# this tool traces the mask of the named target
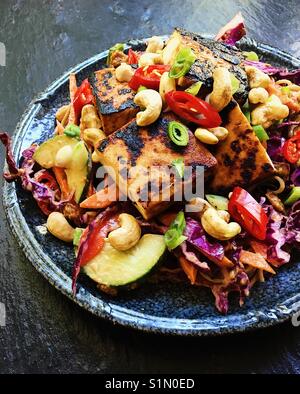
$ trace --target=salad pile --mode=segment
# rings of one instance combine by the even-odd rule
[[[238,294],[241,306],[254,284],[274,275],[281,266],[290,262],[292,254],[300,247],[300,70],[288,70],[263,63],[255,52],[243,52],[238,49],[238,42],[246,33],[243,18],[239,14],[211,40],[177,29],[166,43],[160,37],[152,37],[143,50],[126,49],[123,44],[117,44],[109,50],[107,66],[77,85],[76,75],[70,74],[70,103],[57,110],[54,136],[40,145],[34,144],[24,151],[19,167],[12,156],[10,136],[0,132],[0,139],[5,146],[7,167],[4,177],[7,182],[21,182],[23,188],[31,194],[46,218],[48,231],[62,241],[74,244],[73,291],[76,297],[77,280],[81,270],[95,281],[101,291],[114,295],[123,289],[128,290],[144,284],[141,280],[185,282],[195,286],[203,286],[211,289],[217,309],[226,314],[229,308],[228,295],[233,292]],[[188,166],[205,168],[205,196],[197,196],[190,200],[174,201],[155,200],[152,195],[146,203],[133,194],[147,182],[140,174],[130,175],[125,186],[120,171],[114,178],[109,171],[100,180],[96,173],[103,167],[114,168],[120,157],[128,159],[127,173],[141,163],[148,167],[162,164],[174,169],[180,183]],[[161,183],[160,193],[171,186]],[[189,182],[196,182],[193,174]]]

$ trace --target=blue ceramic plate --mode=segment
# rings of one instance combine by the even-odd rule
[[[6,184],[4,188],[4,205],[11,228],[20,246],[31,263],[52,285],[82,307],[96,315],[122,325],[146,331],[169,334],[200,336],[240,332],[256,328],[270,326],[284,321],[290,318],[300,304],[300,263],[295,261],[280,270],[278,274],[264,283],[254,287],[243,308],[239,308],[236,298],[232,300],[228,316],[221,316],[215,309],[213,297],[209,291],[182,284],[146,284],[138,289],[121,295],[117,298],[111,298],[97,291],[95,284],[82,274],[79,279],[78,284],[79,291],[75,299],[71,291],[71,270],[74,259],[73,249],[48,234],[43,234],[41,225],[45,223],[45,218],[40,212],[30,193],[23,191],[18,184]],[[34,142],[47,140],[53,134],[55,113],[58,108],[68,102],[68,76],[71,71],[76,73],[79,81],[85,79],[94,71],[104,66],[107,55],[107,50],[78,65],[58,79],[32,102],[15,130],[13,148],[14,156],[19,160],[22,151]],[[254,50],[263,56],[264,60],[276,65],[291,68],[300,68],[300,61],[288,54],[264,44],[259,44],[252,40],[246,39],[240,45],[243,50]],[[144,45],[144,40],[128,42],[128,45],[136,49]]]

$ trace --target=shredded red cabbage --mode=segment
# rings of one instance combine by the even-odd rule
[[[269,245],[267,251],[267,261],[276,267],[279,267],[289,262],[291,257],[289,252],[283,249],[286,244],[286,221],[287,217],[278,212],[271,206],[267,204],[264,208],[268,216],[269,220],[267,228],[267,232],[266,241]]]
[[[11,139],[7,133],[0,133],[0,139],[6,149],[6,157],[9,173],[4,174],[5,179],[9,182],[15,181],[20,178],[22,187],[26,190],[31,192],[34,198],[43,212],[47,215],[52,212],[57,211],[61,211],[67,202],[69,202],[72,197],[71,195],[69,199],[62,201],[56,201],[56,191],[52,190],[50,187],[43,183],[39,182],[31,176],[35,162],[33,158],[33,155],[38,145],[33,145],[22,152],[22,165],[19,169],[13,157],[11,146]]]
[[[295,169],[291,175],[290,180],[291,178],[292,183],[296,186],[300,186],[300,169],[299,167]]]
[[[233,279],[229,281],[226,285],[212,285],[212,291],[215,297],[215,305],[219,312],[223,314],[227,314],[229,307],[229,302],[228,298],[230,292],[235,292],[239,293],[240,298],[239,299],[239,303],[241,307],[244,303],[246,297],[249,296],[250,282],[247,274],[243,269],[239,268],[237,273]]]
[[[187,243],[189,243],[193,246],[204,255],[213,261],[216,260],[221,262],[224,257],[224,247],[219,243],[215,241],[208,241],[207,236],[205,232],[200,223],[193,219],[187,217],[186,222],[186,226],[183,234],[187,237]]]
[[[234,18],[219,31],[215,38],[215,40],[224,42],[225,44],[233,46],[246,34],[246,32],[244,20],[240,12]]]
[[[246,60],[244,62],[245,65],[253,66],[257,68],[267,74],[274,77],[276,80],[281,79],[287,79],[294,83],[298,85],[300,84],[300,69],[298,69],[291,71],[285,68],[280,68],[269,65],[269,64],[258,61],[254,61]]]
[[[207,263],[205,262],[200,261],[200,260],[197,255],[192,249],[191,251],[190,245],[186,242],[184,242],[180,245],[181,251],[187,260],[192,263],[199,267],[201,269],[205,271],[210,271],[210,269]]]
[[[295,202],[290,211],[289,215],[286,220],[285,230],[286,236],[286,242],[293,247],[297,249],[300,249],[300,200],[296,201],[298,202]]]
[[[267,152],[271,159],[274,161],[280,162],[284,160],[282,153],[282,148],[285,142],[285,138],[277,136],[274,136],[267,140]]]
[[[11,145],[11,140],[10,136],[6,133],[0,133],[0,140],[3,144],[6,150],[6,160],[9,171],[8,173],[4,173],[3,175],[6,181],[8,182],[12,182],[16,180],[20,175],[19,170],[13,157]]]
[[[277,125],[277,129],[280,128],[286,127],[289,126],[295,126],[300,125],[300,122],[298,121],[288,121]]]

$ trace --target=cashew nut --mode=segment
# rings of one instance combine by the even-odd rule
[[[289,114],[289,109],[286,105],[282,104],[281,100],[275,95],[271,95],[265,104],[260,104],[252,111],[251,115],[252,125],[261,125],[265,128],[270,127],[276,120],[280,120],[286,118]]]
[[[135,218],[131,215],[125,213],[119,214],[119,220],[121,227],[113,231],[108,235],[108,239],[111,245],[116,249],[121,251],[125,251],[131,248],[137,244],[141,236],[141,229],[139,224]]]
[[[83,137],[84,141],[93,146],[96,147],[98,146],[99,142],[106,138],[106,136],[104,132],[100,129],[96,128],[86,128],[83,133]]]
[[[146,109],[145,110],[137,113],[136,120],[138,126],[145,126],[149,125],[153,123],[157,120],[160,115],[162,108],[162,99],[160,95],[157,91],[151,89],[147,89],[141,91],[135,95],[134,102],[139,106]]]
[[[100,157],[97,149],[96,148],[92,154],[92,162],[97,163],[101,163],[101,157]]]
[[[57,151],[55,158],[55,166],[64,168],[68,168],[69,165],[72,159],[73,151],[72,147],[69,145],[65,145],[67,146],[64,146]]]
[[[129,82],[131,79],[134,73],[133,69],[132,68],[129,64],[125,63],[121,63],[121,65],[116,68],[116,79],[120,82]]]
[[[160,64],[162,64],[163,61],[162,56],[161,54],[153,53],[145,53],[141,55],[138,62],[139,67],[145,67],[149,65]]]
[[[217,210],[218,215],[227,223],[229,223],[230,219],[230,215],[228,211],[224,210]]]
[[[176,81],[174,78],[170,78],[168,72],[166,72],[162,74],[160,81],[159,90],[163,103],[165,103],[165,99],[164,98],[166,93],[173,90],[176,90]]]
[[[238,223],[234,222],[227,223],[218,213],[214,208],[208,208],[203,214],[201,218],[201,223],[205,231],[210,235],[215,238],[219,240],[228,240],[234,237],[241,232],[241,228]]]
[[[155,53],[162,50],[164,46],[164,42],[161,37],[156,36],[152,36],[148,41],[147,45],[146,52]]]
[[[97,110],[94,105],[88,104],[90,105],[85,105],[82,109],[81,115],[80,130],[84,130],[88,128],[101,128],[102,124],[97,112]]]
[[[250,88],[256,88],[260,87],[265,88],[270,84],[271,80],[269,76],[262,71],[252,66],[246,66],[245,69],[247,75]]]
[[[192,199],[191,199],[187,205],[185,209],[187,213],[188,212],[194,213],[199,220],[206,209],[211,208],[211,206],[209,202],[199,197],[197,197]]]
[[[195,137],[200,141],[203,143],[211,145],[217,144],[219,141],[219,140],[213,133],[206,129],[202,128],[197,128],[195,132]]]
[[[209,131],[209,132],[213,133],[213,135],[217,137],[219,141],[225,140],[227,138],[228,134],[228,130],[226,128],[222,127],[217,127],[208,129]]]
[[[227,68],[223,67],[216,67],[213,73],[213,90],[209,98],[209,103],[219,112],[228,105],[232,98],[232,89],[230,73]]]
[[[253,104],[264,103],[266,102],[269,96],[267,90],[261,87],[257,87],[259,88],[252,88],[250,91],[248,96],[249,102]]]
[[[181,43],[181,38],[180,34],[176,32],[171,36],[163,50],[162,54],[163,64],[167,65],[171,65],[173,64],[178,53],[180,49]]]
[[[56,113],[56,118],[59,122],[63,122],[62,121],[64,117],[68,111],[70,107],[70,105],[65,105],[61,107],[60,107]]]
[[[47,223],[47,228],[49,232],[57,238],[63,241],[68,242],[72,242],[73,240],[74,233],[74,229],[68,222],[62,213],[58,212],[53,212],[48,216]]]

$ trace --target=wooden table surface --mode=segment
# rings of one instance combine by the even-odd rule
[[[289,323],[267,330],[219,338],[202,339],[166,337],[145,334],[115,326],[96,318],[79,308],[59,293],[38,274],[23,255],[11,234],[1,205],[0,213],[0,302],[6,305],[6,327],[0,327],[0,373],[161,373],[300,373],[300,328],[293,328]],[[7,55],[6,67],[0,67],[0,127],[11,134],[25,108],[33,97],[68,68],[117,42],[158,34],[169,34],[174,26],[181,26],[193,31],[214,33],[240,9],[246,20],[249,34],[259,40],[275,45],[300,57],[300,1],[250,0],[217,0],[213,1],[203,0],[137,0],[129,1],[101,0],[65,0],[61,1],[37,0],[0,0],[0,42],[5,43]],[[0,164],[2,169],[4,150],[0,147]]]

